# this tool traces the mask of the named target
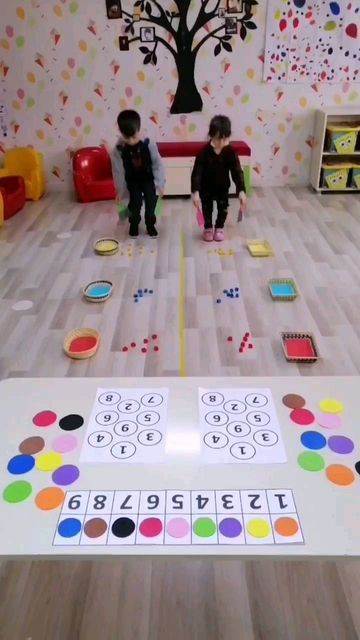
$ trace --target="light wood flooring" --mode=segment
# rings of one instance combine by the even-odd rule
[[[155,242],[142,235],[135,241],[127,239],[126,227],[118,223],[112,202],[85,206],[73,203],[60,193],[35,203],[0,228],[0,378],[20,376],[279,375],[351,375],[360,373],[360,202],[358,195],[316,196],[306,189],[258,189],[253,192],[245,221],[236,225],[236,203],[232,202],[225,244],[208,246],[200,240],[190,201],[166,201],[159,226],[160,236]],[[354,640],[360,637],[360,562],[307,562],[159,560],[144,560],[107,562],[4,562],[0,564],[0,640],[215,640]],[[322,357],[316,365],[292,365],[284,360],[279,338],[280,330],[313,331]],[[63,337],[69,329],[86,325],[101,330],[101,349],[91,361],[73,363],[62,352]],[[302,295],[293,303],[273,303],[266,286],[270,277],[294,276]],[[100,306],[85,302],[80,291],[90,280],[106,278],[114,282],[114,296]],[[269,239],[276,255],[269,259],[252,259],[245,248],[245,238]],[[107,259],[95,255],[92,247],[96,238],[114,236],[121,242],[121,253]],[[159,336],[160,353],[122,352],[122,347],[156,332]],[[238,354],[239,339],[246,330],[251,330],[255,349],[244,354]],[[224,288],[240,287],[240,299],[216,303]],[[138,288],[153,288],[154,295],[134,304],[133,295]],[[28,310],[14,310],[12,305],[28,300]],[[229,255],[210,254],[220,248]]]

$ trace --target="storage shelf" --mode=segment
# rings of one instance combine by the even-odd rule
[[[352,188],[348,188],[341,190],[334,190],[329,188],[323,187],[319,187],[317,190],[317,191],[324,192],[335,194],[340,194],[348,192],[353,193],[360,193],[360,189],[355,188],[357,187]]]
[[[323,156],[330,156],[342,158],[342,157],[355,156],[360,156],[360,151],[356,151],[351,153],[341,154],[334,152],[323,151]]]

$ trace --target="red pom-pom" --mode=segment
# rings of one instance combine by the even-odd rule
[[[153,340],[157,340],[158,338],[157,334],[153,334],[152,337]]]
[[[122,350],[123,352],[127,352],[128,351],[128,347],[126,346],[124,346]]]
[[[231,336],[230,335],[227,339],[228,342],[232,342],[233,341],[233,337]]]
[[[136,343],[134,342],[132,342],[131,345],[132,348],[135,348],[136,347]]]
[[[253,348],[253,344],[251,343],[249,343],[248,348],[251,349]]]
[[[159,347],[158,346],[154,346],[154,351],[157,352],[159,351]]]
[[[149,341],[148,338],[144,338],[143,342],[145,343],[143,344],[148,344]]]
[[[144,347],[141,349],[142,353],[147,353],[147,349]]]
[[[239,347],[239,352],[242,353],[243,351],[243,347]]]

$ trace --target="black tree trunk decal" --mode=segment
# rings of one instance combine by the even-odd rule
[[[211,39],[215,39],[214,56],[218,56],[222,50],[232,53],[232,46],[230,42],[233,36],[226,34],[224,18],[218,19],[219,8],[223,0],[195,0],[201,5],[192,25],[188,23],[191,0],[172,0],[177,10],[171,11],[162,6],[166,3],[162,0],[136,0],[133,5],[132,13],[124,8],[122,12],[125,17],[125,32],[132,36],[129,40],[129,44],[141,41],[141,36],[136,34],[137,25],[144,26],[152,25],[166,33],[160,34],[155,30],[154,42],[141,44],[140,51],[145,55],[142,63],[156,65],[158,61],[157,48],[159,44],[166,48],[173,56],[178,72],[178,84],[170,111],[175,114],[202,111],[203,102],[196,85],[195,78],[196,57],[201,48]],[[257,28],[253,20],[253,6],[258,4],[257,0],[242,0],[243,14],[233,14],[231,18],[237,18],[239,38],[245,40],[248,30],[252,30]],[[209,23],[217,18],[217,25],[211,31],[208,27]]]

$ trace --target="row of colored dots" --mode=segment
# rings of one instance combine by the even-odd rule
[[[52,510],[62,506],[65,496],[64,491],[58,487],[45,487],[38,492],[35,497],[35,503],[39,509],[46,511]],[[3,492],[3,499],[7,502],[13,504],[23,502],[29,498],[33,491],[32,486],[29,482],[20,480],[21,481],[16,481],[8,485]]]
[[[79,469],[76,465],[68,464],[63,464],[63,459],[61,454],[50,452],[42,455],[35,461],[33,456],[20,454],[11,458],[6,469],[13,475],[24,475],[33,469],[36,461],[36,465],[37,469],[44,472],[52,472],[52,479],[55,484],[62,486],[67,486],[78,480],[80,473]]]
[[[45,428],[53,426],[57,420],[57,414],[50,410],[43,410],[35,415],[32,420],[34,425],[40,428]],[[84,419],[80,415],[76,414],[70,414],[65,416],[59,420],[59,426],[62,430],[67,431],[72,431],[77,429],[81,427],[84,423]]]
[[[72,452],[78,445],[78,441],[76,437],[70,434],[59,436],[52,441],[52,448],[54,452],[62,454]],[[40,436],[32,436],[25,439],[20,443],[19,448],[20,453],[26,455],[34,455],[40,453],[45,447],[45,440]]]
[[[231,539],[239,537],[243,531],[243,524],[235,517],[226,517],[220,521],[218,527],[213,519],[209,517],[199,517],[193,522],[192,531],[197,537],[205,539],[213,537],[217,533],[217,529],[222,536]],[[174,539],[181,539],[187,537],[190,532],[190,522],[182,516],[168,520],[165,529],[167,534]],[[141,521],[138,527],[139,533],[146,538],[155,538],[164,532],[163,520],[156,517],[150,517]],[[119,517],[111,524],[111,533],[117,538],[125,539],[129,537],[135,532],[136,524],[133,519],[126,517]],[[272,532],[269,522],[261,518],[253,518],[246,523],[246,530],[251,536],[259,539],[268,537]],[[274,529],[280,536],[291,537],[297,534],[299,530],[298,522],[294,518],[288,517],[279,517],[274,523]],[[82,524],[78,518],[69,517],[62,520],[58,526],[58,534],[64,538],[71,538],[76,536],[81,532]],[[84,526],[84,532],[87,537],[95,539],[104,535],[108,528],[108,524],[104,519],[96,517],[87,521]]]

